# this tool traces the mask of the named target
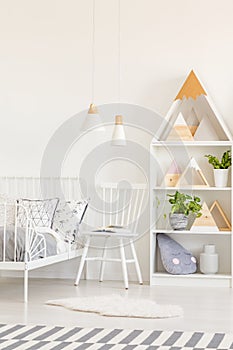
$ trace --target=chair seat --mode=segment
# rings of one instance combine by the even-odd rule
[[[114,233],[112,230],[111,232],[106,230],[106,231],[99,231],[92,230],[94,231],[87,231],[81,232],[81,235],[88,236],[106,237],[123,238],[121,237],[128,238],[135,237],[138,235],[135,233],[133,233],[127,230],[123,231],[124,230],[114,230]]]

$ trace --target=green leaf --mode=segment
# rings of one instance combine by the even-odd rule
[[[198,203],[202,202],[201,201],[199,197],[188,195],[190,194],[181,193],[177,191],[173,194],[168,194],[166,195],[170,197],[169,202],[171,205],[171,213],[182,213],[186,215],[190,215],[190,212],[194,213],[195,215],[199,217],[203,214],[201,214],[202,205]]]
[[[221,161],[215,156],[208,154],[204,156],[207,158],[208,158],[208,162],[215,168],[213,169],[226,169],[230,167],[231,165],[231,152],[232,151],[228,150],[224,152],[222,156]]]

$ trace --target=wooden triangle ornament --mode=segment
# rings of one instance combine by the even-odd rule
[[[206,93],[198,79],[193,70],[192,70],[187,78],[184,83],[178,94],[175,99],[175,100],[180,99],[182,100],[185,97],[187,99],[191,97],[192,98],[195,100],[198,96],[202,95],[206,95]]]
[[[175,160],[173,160],[165,176],[165,186],[170,187],[175,187],[180,177],[181,172]]]
[[[180,112],[179,114],[172,129],[167,138],[167,140],[172,141],[192,141],[193,139],[193,137],[189,127],[184,119],[183,115]]]
[[[202,205],[202,211],[201,209],[202,216],[199,216],[201,217],[195,219],[190,231],[197,232],[218,232],[219,230],[213,217],[205,201]]]
[[[217,200],[215,200],[212,205],[210,209],[210,211],[220,231],[231,231],[231,224],[228,219],[222,208]]]
[[[189,162],[186,168],[180,177],[176,185],[176,187],[185,186],[183,185],[194,187],[208,187],[210,186],[206,178],[198,164],[194,157],[192,157]]]

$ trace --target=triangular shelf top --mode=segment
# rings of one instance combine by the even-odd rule
[[[157,133],[156,138],[161,141],[192,141],[196,142],[209,141],[232,141],[232,137],[231,133],[225,124],[200,82],[193,70],[192,70],[186,80],[172,104],[168,112]],[[177,123],[181,114],[186,124],[177,126]]]
[[[204,89],[198,79],[193,70],[192,70],[188,76],[179,92],[176,97],[175,100],[180,99],[182,100],[185,96],[187,99],[191,97],[191,98],[196,99],[198,96],[202,95],[206,95],[206,93]]]

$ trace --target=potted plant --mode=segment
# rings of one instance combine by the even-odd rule
[[[173,229],[176,230],[184,230],[187,228],[189,220],[191,213],[194,218],[202,216],[201,212],[202,206],[200,203],[201,201],[199,197],[190,195],[176,191],[175,194],[167,194],[169,195],[166,195],[170,197],[169,202],[172,206],[171,207],[171,211],[169,215],[170,224]]]
[[[228,150],[223,153],[223,154],[220,161],[216,156],[215,156],[208,154],[204,157],[208,158],[208,162],[213,166],[214,170],[214,176],[215,186],[218,187],[225,187],[227,186],[228,178],[229,167],[231,166],[231,152],[232,151]]]

